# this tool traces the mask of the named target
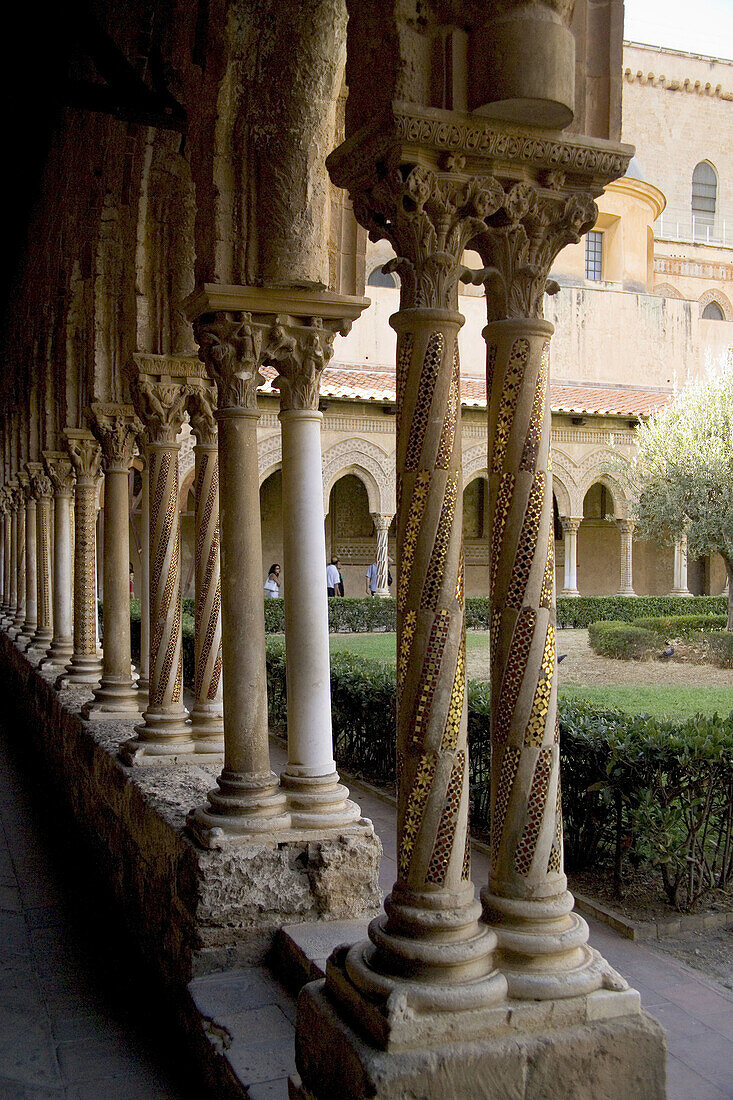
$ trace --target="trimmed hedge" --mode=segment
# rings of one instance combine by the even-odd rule
[[[620,621],[593,622],[588,628],[589,641],[592,649],[597,653],[606,657],[637,660],[650,657],[659,647],[660,641],[656,633],[632,623]]]
[[[651,617],[644,617],[634,620],[634,625],[654,632],[664,640],[681,639],[686,639],[701,631],[724,630],[727,622],[727,615],[699,614],[697,615],[682,615]]]
[[[727,615],[727,596],[699,596],[687,597],[665,596],[641,596],[635,597],[613,596],[593,597],[557,597],[557,618],[558,626],[572,628],[584,628],[597,621],[622,621],[629,622],[646,617],[689,615]]]
[[[700,615],[642,617],[632,621],[602,621],[590,624],[588,630],[590,645],[595,652],[606,657],[625,659],[642,659],[650,657],[660,648],[674,641],[695,641],[701,645],[707,659],[726,667],[733,667],[733,633],[725,630],[727,619],[725,615]]]

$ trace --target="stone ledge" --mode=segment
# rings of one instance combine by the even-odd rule
[[[356,826],[337,837],[286,840],[274,846],[256,842],[223,851],[203,851],[184,831],[188,811],[203,802],[220,768],[211,764],[127,768],[118,757],[119,745],[132,734],[132,721],[97,723],[83,721],[79,710],[91,695],[85,688],[54,689],[55,672],[38,671],[5,635],[0,635],[0,676],[7,700],[18,700],[17,720],[68,803],[98,865],[98,871],[107,880],[147,958],[168,983],[180,988],[195,976],[219,969],[260,964],[270,952],[277,929],[284,923],[366,918],[378,911],[381,898],[378,881],[381,845],[370,823]]]
[[[635,921],[612,909],[586,896],[573,892],[577,910],[607,925],[619,934],[634,941],[639,941],[688,935],[703,930],[723,929],[733,927],[733,912],[723,912],[700,914],[690,914],[676,913],[669,918],[657,921]]]

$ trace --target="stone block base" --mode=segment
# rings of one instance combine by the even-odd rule
[[[304,987],[299,996],[296,1041],[297,1073],[289,1080],[289,1100],[367,1100],[402,1100],[406,1097],[425,1100],[589,1100],[663,1100],[666,1095],[666,1040],[661,1026],[643,1011],[563,1027],[549,1028],[546,1023],[536,1031],[514,1028],[468,1041],[426,1046],[416,1028],[413,1048],[396,1051],[379,1050],[344,1019],[320,980]],[[513,1002],[507,1002],[508,1017]]]

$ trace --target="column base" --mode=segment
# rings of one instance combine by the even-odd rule
[[[352,1100],[401,1100],[408,1095],[428,1100],[606,1100],[629,1097],[662,1100],[666,1097],[666,1040],[661,1026],[640,1009],[639,994],[630,989],[623,993],[595,993],[566,1002],[531,1004],[507,1000],[489,1009],[424,1014],[409,1012],[396,995],[387,1012],[344,989],[344,948],[338,948],[327,962],[327,978],[305,986],[299,995],[296,1028],[296,1063],[299,1071],[289,1081],[289,1100],[339,1100],[347,1095]],[[375,1016],[391,1027],[382,1043],[370,1042]]]
[[[637,593],[631,588],[621,588],[616,594],[616,595],[628,597],[637,597]]]
[[[49,651],[48,655],[41,663],[40,668],[47,670],[57,670],[62,671],[66,670],[73,655],[73,647],[71,643],[61,642],[53,642]]]
[[[671,596],[680,597],[692,597],[694,594],[687,589],[678,589],[674,588],[670,593]],[[727,596],[727,590],[723,594]]]
[[[559,591],[558,596],[567,597],[580,598],[580,593],[577,588],[564,588]]]
[[[72,655],[71,661],[67,664],[66,669],[58,678],[55,686],[58,691],[70,686],[81,685],[94,689],[100,685],[102,670],[101,659],[94,655],[84,655],[78,656]]]
[[[16,645],[23,649],[28,647],[31,643],[34,637],[35,629],[31,627],[29,628],[24,627],[15,637]]]
[[[285,792],[293,828],[316,829],[346,827],[361,819],[361,810],[357,804],[348,799],[349,789],[339,781],[338,772],[317,776],[308,776],[294,773],[288,764],[280,776],[280,786]]]
[[[190,717],[191,727],[191,735],[195,743],[197,752],[214,752],[224,754],[224,732],[222,708],[221,704],[204,704],[196,702],[192,708]]]
[[[82,707],[81,714],[82,718],[93,721],[139,720],[142,714],[142,710],[136,689],[131,682],[124,684],[116,684],[102,681],[99,686],[94,692],[94,698]]]
[[[187,828],[201,846],[208,849],[219,849],[248,842],[266,843],[267,836],[281,840],[283,831],[291,828],[291,819],[284,794],[279,790],[275,774],[270,772],[256,775],[233,772],[225,768],[217,780],[217,787],[208,793],[208,804],[192,810],[187,819]]]
[[[191,738],[190,725],[187,711],[183,707],[172,713],[145,711],[143,717],[144,721],[135,727],[135,736],[120,746],[120,758],[129,766],[162,764],[166,765],[195,762],[218,762],[221,758],[220,754],[195,754],[195,746]]]
[[[523,1000],[554,1000],[579,997],[600,989],[622,992],[628,987],[626,982],[588,942],[589,931],[586,921],[573,910],[574,898],[567,890],[554,897],[535,900],[506,898],[493,894],[485,887],[481,892],[485,921],[497,936],[496,964],[507,978],[509,996]]]

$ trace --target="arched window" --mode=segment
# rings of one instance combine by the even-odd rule
[[[692,213],[694,221],[694,238],[706,238],[708,234],[708,227],[713,228],[715,218],[717,191],[717,176],[715,170],[709,162],[704,161],[697,164],[693,172],[692,181]]]
[[[372,286],[381,287],[396,288],[398,284],[394,274],[384,272],[381,265],[374,268],[370,274],[367,281],[367,285]]]
[[[708,320],[723,321],[725,318],[723,311],[717,302],[711,301],[706,305],[702,311],[701,317]]]

